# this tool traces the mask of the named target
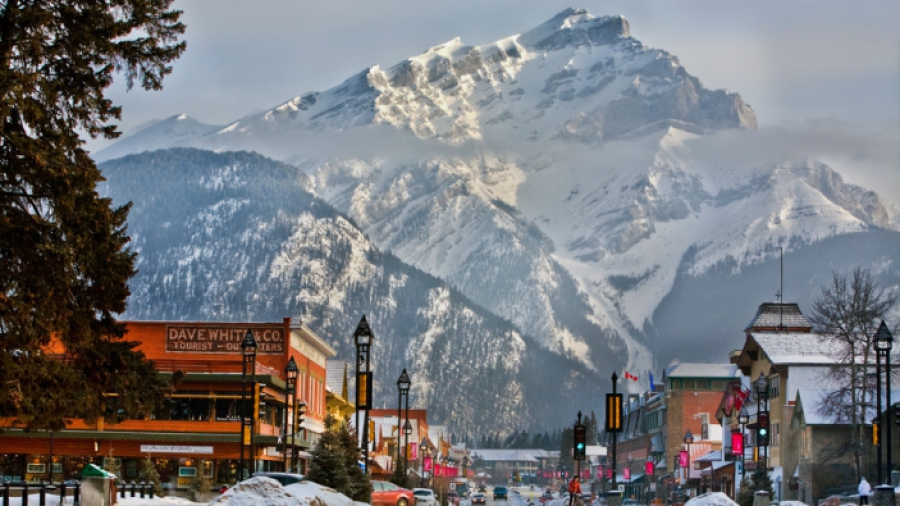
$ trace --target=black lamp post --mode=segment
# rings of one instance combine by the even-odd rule
[[[245,467],[244,452],[245,445],[249,447],[249,452],[250,468],[252,469],[254,464],[253,445],[253,434],[252,425],[253,417],[248,412],[248,404],[246,399],[247,393],[247,376],[249,371],[250,377],[251,388],[255,388],[255,366],[257,347],[257,343],[251,329],[248,330],[241,344],[242,356],[242,382],[241,405],[241,425],[240,448],[240,466],[241,480],[246,479],[249,475]]]
[[[745,435],[745,427],[749,422],[749,414],[746,408],[746,406],[742,406],[738,416],[738,421],[741,426],[742,445],[740,458],[741,464],[741,478],[743,479],[745,472],[744,468],[745,464],[745,451],[744,444],[746,440]]]
[[[763,465],[761,470],[766,473],[768,469],[767,462],[768,452],[767,447],[759,445],[759,427],[761,415],[765,416],[766,420],[768,419],[767,399],[768,395],[768,380],[764,374],[761,372],[755,384],[758,404],[757,409],[757,445],[759,454],[759,458]],[[766,426],[765,430],[769,430]]]
[[[368,459],[369,447],[369,411],[372,406],[371,394],[372,390],[371,382],[372,378],[370,367],[370,347],[374,337],[368,324],[365,315],[363,315],[354,333],[354,340],[357,358],[356,363],[356,403],[357,411],[356,424],[357,430],[362,432],[362,448],[366,474],[370,474],[370,468]],[[364,421],[362,425],[358,422],[360,410],[364,412]]]
[[[288,417],[289,408],[292,404],[292,400],[295,394],[295,387],[298,374],[298,367],[292,355],[284,369],[286,385],[283,417],[282,430],[282,442],[283,468],[285,472],[289,472],[288,459],[288,427],[289,415]],[[291,430],[291,443],[294,444],[294,434]]]
[[[687,465],[685,468],[685,480],[686,488],[690,488],[690,474],[691,468],[690,449],[690,445],[694,442],[694,438],[689,428],[684,435],[684,441],[687,453]]]
[[[883,483],[881,476],[881,437],[883,433],[887,438],[887,459],[888,480],[890,480],[890,473],[892,468],[891,447],[891,386],[890,357],[893,341],[892,335],[883,319],[875,335],[875,347],[877,352],[876,369],[879,370],[880,358],[883,357],[885,362],[885,379],[887,419],[883,425],[879,423],[878,454],[878,465],[879,483]],[[878,404],[877,408],[878,412],[878,419],[881,420],[882,414],[880,385],[881,385],[880,375],[879,374]]]
[[[409,375],[404,367],[397,381],[398,392],[399,394],[398,400],[397,443],[397,463],[398,469],[403,469],[405,474],[405,457],[404,446],[402,442],[402,438],[405,432],[405,427],[402,423],[402,417],[403,397],[408,395],[411,383]]]
[[[405,482],[408,470],[408,463],[409,454],[408,456],[409,437],[412,433],[412,427],[408,418],[408,413],[407,418],[404,425],[403,432],[404,436],[403,457],[403,465],[404,480]]]

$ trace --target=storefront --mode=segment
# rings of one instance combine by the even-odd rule
[[[305,470],[307,453],[323,430],[326,409],[325,376],[326,359],[337,353],[305,325],[286,319],[282,323],[258,324],[187,322],[123,322],[128,330],[127,339],[140,342],[139,349],[155,362],[161,374],[184,373],[183,379],[163,405],[145,419],[91,424],[73,418],[65,430],[57,432],[26,432],[8,420],[0,421],[4,428],[0,436],[0,480],[55,481],[79,478],[83,467],[92,463],[107,469],[115,468],[124,480],[138,480],[148,458],[154,464],[163,484],[169,488],[184,488],[201,476],[218,485],[238,482],[242,454],[247,470],[264,471]],[[257,357],[251,374],[243,375],[240,342],[250,330],[257,341]],[[252,416],[252,435],[241,448],[241,400],[248,402]],[[296,395],[286,400],[285,368],[292,357],[297,365]],[[302,412],[302,425],[295,426]],[[286,442],[287,455],[282,451]]]

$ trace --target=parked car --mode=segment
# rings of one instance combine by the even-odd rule
[[[415,499],[413,491],[408,489],[402,488],[390,482],[378,481],[372,481],[372,506],[411,506],[415,503]]]
[[[508,500],[508,491],[507,487],[503,486],[498,486],[493,488],[493,499],[496,500],[501,499]]]
[[[553,493],[548,489],[546,490],[545,490],[540,498],[540,503],[544,503],[548,501],[552,501],[554,498]]]
[[[471,495],[471,502],[473,505],[478,504],[486,504],[486,498],[485,494],[481,492],[478,492]]]
[[[455,491],[449,491],[447,497],[449,505],[450,504],[458,505],[460,502],[460,498],[459,494]]]
[[[257,472],[252,475],[254,477],[266,477],[274,479],[285,486],[300,482],[304,480],[304,475],[291,473],[273,472]]]
[[[437,499],[434,494],[433,490],[426,488],[414,488],[413,492],[415,500],[415,504],[418,506],[438,506]]]

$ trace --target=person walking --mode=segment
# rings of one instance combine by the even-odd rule
[[[581,494],[582,494],[579,477],[575,476],[571,480],[568,485],[568,490],[570,498],[569,502],[569,506],[577,506],[580,504]]]
[[[859,506],[868,505],[868,499],[871,494],[872,489],[870,485],[863,476],[858,488],[859,498]]]

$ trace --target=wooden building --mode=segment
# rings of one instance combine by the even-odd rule
[[[138,478],[141,461],[149,457],[153,460],[164,484],[169,488],[184,488],[202,472],[217,485],[238,482],[241,453],[240,435],[242,390],[246,392],[247,413],[252,415],[252,444],[244,445],[244,462],[253,461],[255,471],[284,470],[286,461],[281,444],[286,442],[290,468],[304,470],[306,452],[324,430],[326,410],[326,360],[336,354],[334,349],[302,323],[286,318],[279,323],[238,323],[159,321],[126,321],[127,340],[139,342],[138,349],[154,362],[160,374],[170,375],[179,371],[185,375],[162,407],[144,419],[90,424],[78,419],[69,420],[67,429],[57,432],[25,432],[10,420],[0,420],[0,478],[25,479],[29,481],[78,479],[85,465],[92,463],[101,465],[114,458],[122,478],[130,481]],[[240,343],[250,329],[258,344],[254,371],[243,380]],[[285,368],[292,356],[298,367],[297,394],[290,403],[286,402]],[[295,434],[289,421],[285,430],[285,408],[290,421],[304,402],[305,412],[300,430]]]

